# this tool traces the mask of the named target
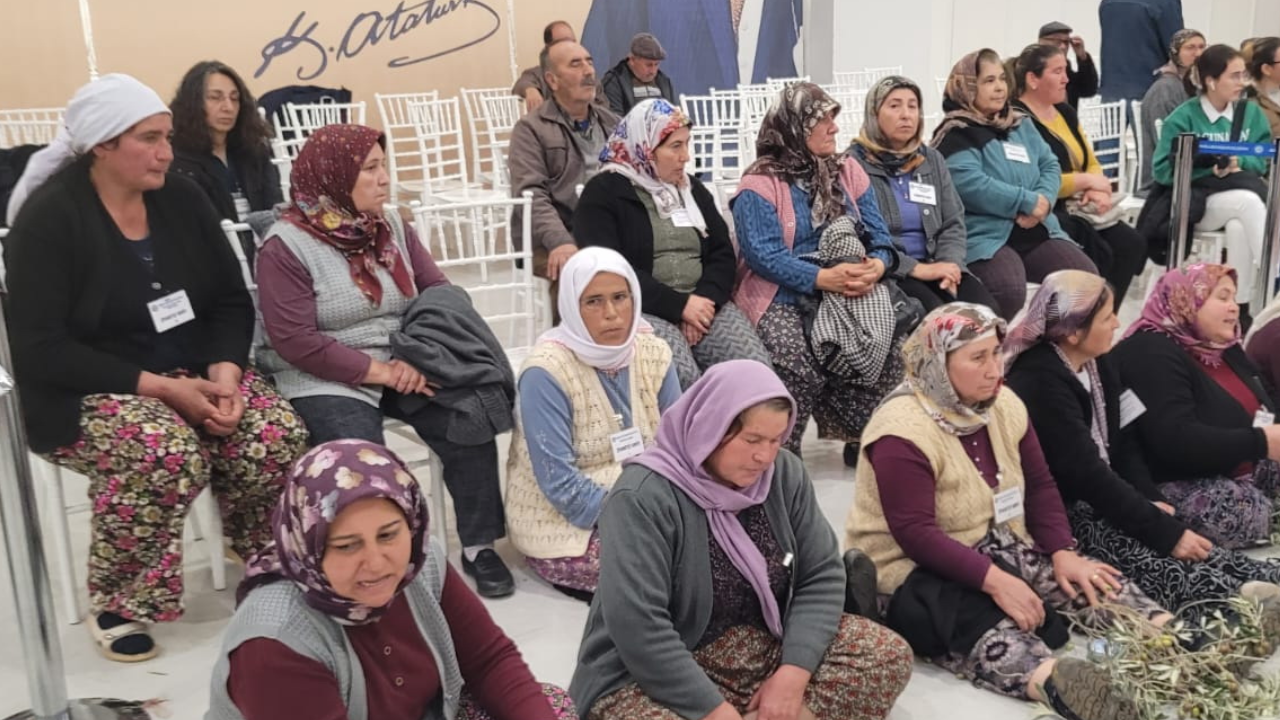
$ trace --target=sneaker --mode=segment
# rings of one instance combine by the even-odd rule
[[[462,559],[462,565],[464,572],[475,580],[477,593],[485,598],[499,598],[512,595],[515,589],[513,576],[495,550],[487,548],[479,552],[474,561],[469,560],[464,553]]]
[[[875,622],[880,621],[877,597],[877,572],[873,561],[863,552],[855,548],[847,551],[843,558],[846,574],[844,612],[863,616]]]
[[[1045,702],[1063,717],[1084,720],[1141,720],[1136,703],[1120,691],[1113,682],[1109,673],[1103,666],[1075,658],[1065,658],[1058,661],[1044,687]]]

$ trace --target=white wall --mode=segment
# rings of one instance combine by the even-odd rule
[[[1096,0],[895,0],[874,3],[849,0],[810,0],[812,17],[817,21],[828,7],[835,20],[828,25],[816,22],[809,25],[810,43],[816,47],[825,44],[825,33],[831,33],[833,51],[829,65],[811,52],[807,70],[818,82],[830,80],[830,72],[902,64],[904,73],[918,82],[925,95],[925,112],[932,113],[941,108],[934,78],[945,77],[958,57],[983,47],[990,47],[1008,57],[1036,40],[1039,26],[1055,20],[1071,25],[1099,64],[1106,61],[1098,56],[1100,33]],[[1236,46],[1246,37],[1280,34],[1280,0],[1183,0],[1184,23],[1205,33],[1210,43],[1222,42]]]

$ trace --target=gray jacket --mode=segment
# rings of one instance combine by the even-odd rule
[[[964,206],[955,188],[945,160],[936,149],[924,145],[925,162],[913,171],[914,181],[935,186],[937,202],[935,206],[922,205],[921,213],[929,256],[935,262],[951,262],[966,271],[967,237]],[[907,278],[919,261],[905,253],[900,239],[902,220],[889,175],[883,167],[867,161],[859,147],[854,146],[850,152],[860,163],[870,178],[880,212],[893,236],[899,259],[894,277]]]
[[[397,402],[403,412],[412,416],[429,404],[447,429],[447,439],[462,445],[483,444],[514,427],[513,407],[515,398],[514,374],[504,350],[487,323],[474,308],[466,290],[453,284],[425,288],[410,306],[403,317],[401,330],[392,334],[390,340],[392,355],[413,365],[429,380],[440,385],[433,398],[420,395],[398,395]]]
[[[570,693],[583,718],[598,699],[634,681],[646,695],[682,717],[701,718],[725,701],[721,693],[693,658],[693,650],[709,624],[713,602],[708,521],[704,512],[680,490],[663,477],[640,465],[627,465],[606,500],[599,522],[601,549],[599,586],[589,612]],[[818,507],[813,488],[800,459],[784,450],[777,456],[771,489],[763,505],[781,551],[793,554],[790,592],[780,609],[784,628],[781,662],[814,671],[834,638],[842,612],[845,575],[834,533]]]
[[[1159,139],[1155,129],[1156,120],[1162,121],[1180,105],[1190,98],[1180,77],[1166,73],[1161,73],[1142,98],[1139,120],[1143,134],[1142,163],[1140,171],[1137,196],[1146,197],[1153,183],[1152,174],[1152,160]]]
[[[574,131],[557,102],[551,97],[534,112],[526,114],[516,124],[511,135],[508,154],[512,197],[519,198],[527,189],[533,193],[531,229],[534,238],[530,248],[550,250],[561,245],[574,243],[571,228],[572,215],[577,202],[577,185],[585,183],[586,162],[573,136]],[[600,123],[607,134],[612,132],[619,120],[612,112],[598,105],[592,105],[589,111],[592,122]],[[523,249],[521,213],[517,207],[512,216],[512,232],[515,246]]]

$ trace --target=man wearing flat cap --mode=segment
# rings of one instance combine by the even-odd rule
[[[666,57],[665,51],[655,35],[641,32],[631,39],[629,55],[608,71],[602,81],[606,97],[612,110],[620,116],[624,115],[636,104],[647,99],[664,98],[673,104],[678,103],[670,78],[659,69],[661,63]]]
[[[1064,23],[1055,21],[1042,26],[1039,31],[1039,43],[1047,45],[1059,46],[1066,54],[1069,50],[1074,53],[1077,67],[1073,70],[1069,62],[1067,70],[1068,82],[1068,102],[1073,108],[1077,107],[1080,99],[1096,96],[1098,92],[1099,76],[1095,63],[1085,48],[1083,37],[1072,34],[1072,28]]]

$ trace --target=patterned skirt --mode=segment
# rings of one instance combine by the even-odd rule
[[[1216,544],[1229,549],[1236,549],[1269,545],[1273,504],[1280,486],[1280,465],[1271,460],[1261,460],[1256,463],[1252,474],[1234,478],[1221,477],[1186,481],[1166,482],[1159,487],[1178,512],[1178,516],[1194,530]]]

